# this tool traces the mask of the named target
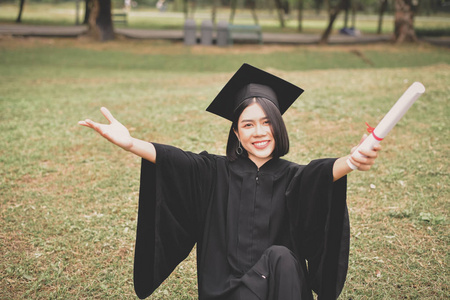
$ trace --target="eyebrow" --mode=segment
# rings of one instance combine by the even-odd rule
[[[249,122],[253,122],[256,120],[250,119],[244,119],[239,123]],[[259,121],[266,120],[270,119],[266,116],[267,117],[260,118]]]

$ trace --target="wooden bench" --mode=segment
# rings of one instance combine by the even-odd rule
[[[260,44],[262,44],[262,34],[261,27],[258,25],[241,25],[229,24],[228,27],[228,45],[232,45],[234,40],[251,41],[256,41]]]
[[[114,24],[122,24],[127,25],[127,13],[125,12],[122,12],[118,13],[112,13],[112,20]]]

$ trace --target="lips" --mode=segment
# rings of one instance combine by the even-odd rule
[[[270,141],[271,140],[267,140],[265,141],[260,141],[253,143],[254,147],[258,149],[263,149],[269,145]]]

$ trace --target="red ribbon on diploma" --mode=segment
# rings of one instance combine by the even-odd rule
[[[365,123],[367,127],[367,131],[372,134],[375,139],[379,141],[382,141],[383,139],[384,138],[380,138],[375,135],[374,130],[376,128],[371,127],[366,121]]]

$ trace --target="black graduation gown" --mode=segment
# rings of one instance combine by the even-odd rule
[[[315,291],[321,299],[336,299],[342,290],[347,272],[349,248],[349,225],[346,201],[346,177],[333,183],[332,170],[335,159],[316,160],[304,166],[281,159],[272,159],[258,169],[249,158],[242,158],[230,163],[226,157],[213,155],[204,152],[197,154],[186,152],[171,146],[154,144],[156,149],[156,164],[142,160],[134,273],[135,290],[139,298],[146,298],[166,279],[177,265],[187,256],[197,242],[197,264],[199,299],[226,299],[247,278],[265,250],[272,245],[286,246],[294,254],[307,278],[302,284]]]

